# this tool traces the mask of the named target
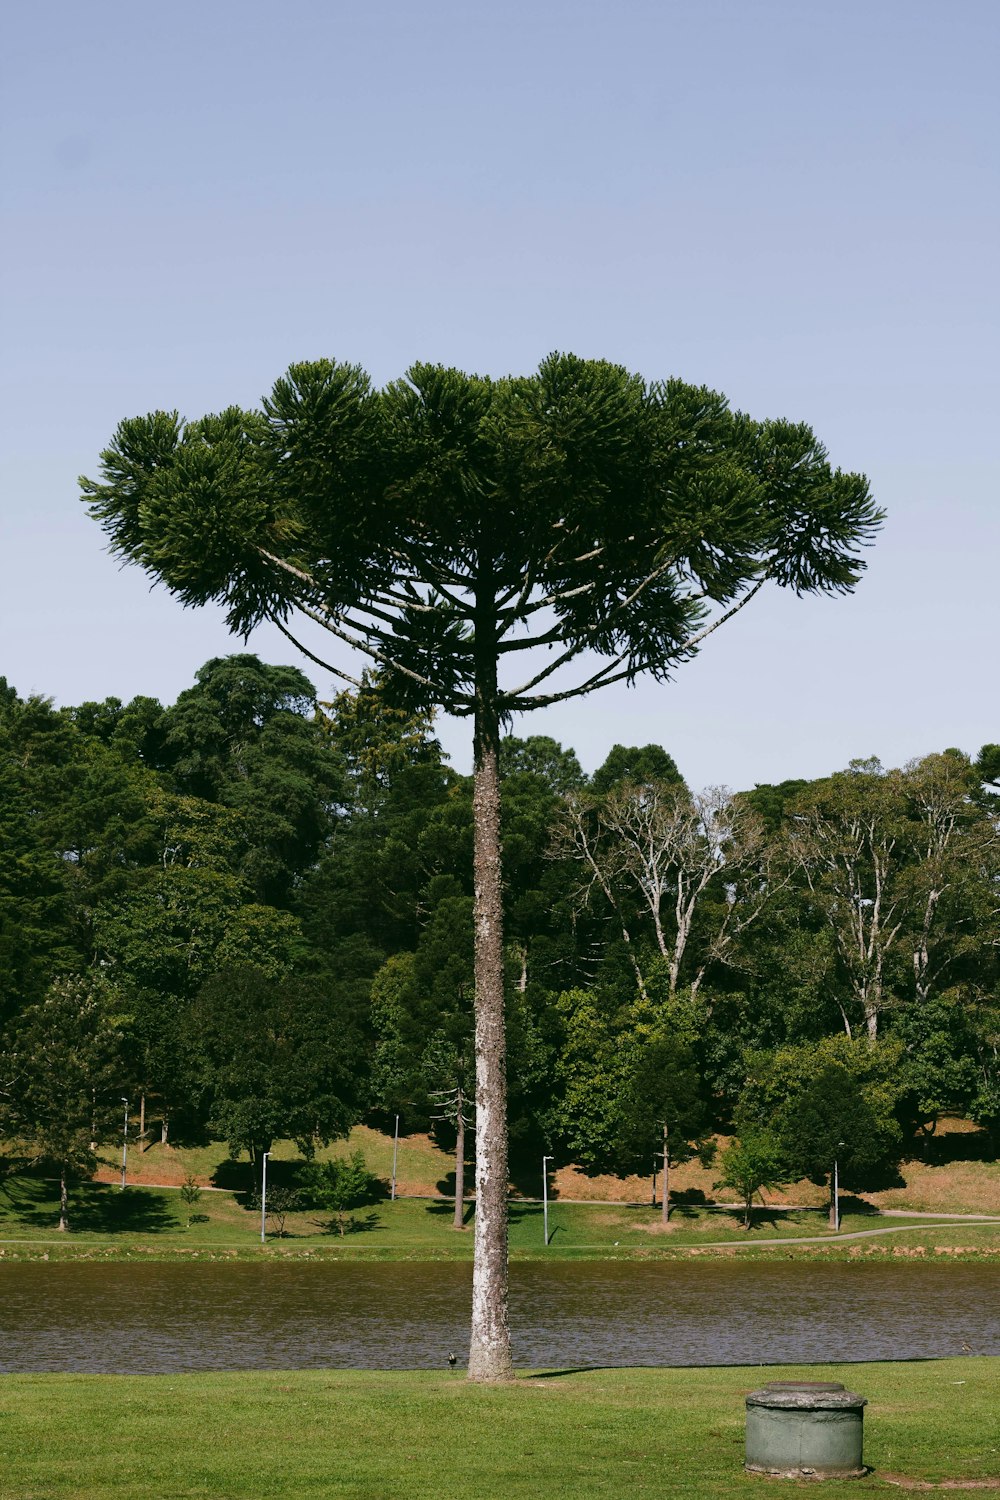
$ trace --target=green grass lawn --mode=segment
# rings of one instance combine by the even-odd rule
[[[559,1371],[526,1376],[507,1388],[470,1387],[460,1375],[342,1371],[133,1377],[0,1376],[0,1498],[11,1500],[340,1500],[553,1500],[644,1495],[666,1497],[789,1496],[792,1484],[743,1474],[744,1394],[767,1378],[838,1378],[867,1397],[865,1457],[875,1473],[855,1482],[826,1481],[823,1498],[900,1493],[892,1479],[986,1481],[1000,1477],[1000,1360],[971,1359],[836,1367]]]
[[[259,1214],[245,1208],[237,1196],[227,1191],[203,1191],[193,1223],[177,1188],[128,1187],[123,1193],[109,1184],[91,1183],[76,1187],[71,1195],[69,1234],[59,1235],[55,1183],[17,1174],[0,1180],[0,1248],[5,1256],[105,1254],[141,1255],[214,1254],[326,1255],[355,1258],[470,1258],[473,1250],[473,1205],[467,1206],[465,1231],[454,1230],[451,1202],[409,1198],[380,1202],[355,1211],[352,1231],[344,1235],[323,1227],[321,1213],[289,1214],[280,1239],[270,1224],[266,1249],[261,1252]],[[730,1252],[744,1256],[933,1254],[960,1247],[963,1254],[1000,1255],[1000,1224],[934,1224],[924,1219],[881,1219],[872,1214],[846,1214],[840,1237],[830,1234],[824,1214],[811,1211],[757,1216],[755,1229],[748,1235],[736,1213],[678,1206],[666,1231],[656,1209],[618,1204],[550,1204],[550,1245],[544,1246],[542,1205],[514,1201],[511,1205],[510,1244],[513,1258],[648,1257]],[[892,1233],[858,1241],[844,1237],[873,1228],[891,1228]],[[785,1244],[802,1237],[821,1237],[818,1246]]]

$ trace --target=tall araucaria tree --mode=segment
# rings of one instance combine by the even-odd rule
[[[270,619],[297,645],[295,620],[311,620],[380,668],[384,680],[413,706],[433,705],[474,720],[477,1124],[477,1203],[470,1378],[495,1381],[512,1377],[507,1302],[507,1142],[498,744],[501,722],[648,673],[659,682],[770,581],[800,593],[850,591],[864,569],[858,553],[882,522],[864,476],[836,471],[808,426],[733,413],[722,395],[675,380],[651,384],[613,364],[556,354],[532,376],[494,379],[421,363],[380,391],[359,367],[323,361],[293,365],[257,411],[234,408],[190,422],[163,411],[124,421],[103,456],[101,482],[82,480],[84,495],[118,553],[161,580],[188,606],[220,601],[234,631],[243,635]],[[305,655],[350,682],[358,680],[302,647]]]

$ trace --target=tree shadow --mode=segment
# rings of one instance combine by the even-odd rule
[[[153,1234],[180,1228],[180,1222],[163,1197],[138,1187],[130,1187],[125,1190],[97,1184],[82,1184],[71,1192],[69,1219],[71,1231],[109,1234],[126,1233]]]
[[[699,1218],[707,1204],[706,1194],[700,1188],[691,1188],[672,1192],[670,1198],[671,1207],[670,1218],[694,1219]]]
[[[361,1216],[352,1211],[347,1211],[341,1224],[336,1215],[323,1219],[312,1219],[310,1222],[324,1233],[330,1234],[338,1238],[345,1238],[354,1234],[367,1233],[385,1228],[378,1213],[373,1211]],[[282,1238],[297,1238],[293,1232],[285,1232]]]
[[[259,1182],[250,1162],[227,1157],[216,1165],[210,1180],[212,1186],[228,1190],[238,1195],[252,1193],[259,1187]],[[269,1177],[275,1175],[275,1169],[286,1164],[269,1162]]]
[[[849,1193],[841,1193],[839,1197],[840,1215],[849,1214],[853,1216],[872,1217],[876,1218],[880,1216],[880,1209],[866,1200]]]
[[[0,1184],[0,1203],[5,1211],[0,1221],[35,1226],[42,1224],[48,1225],[57,1211],[57,1189],[51,1182],[38,1177],[18,1174],[6,1177]]]
[[[136,1233],[153,1234],[179,1229],[180,1222],[162,1196],[153,1191],[131,1186],[124,1191],[108,1185],[76,1182],[69,1186],[68,1217],[70,1233],[78,1232],[104,1234]],[[58,1187],[50,1181],[28,1178],[21,1178],[4,1183],[2,1194],[9,1208],[8,1222],[33,1229],[54,1229],[58,1221]]]
[[[913,1159],[932,1166],[942,1166],[960,1162],[975,1162],[992,1161],[995,1156],[995,1142],[984,1128],[971,1131],[959,1131],[930,1135],[918,1140]]]
[[[431,1202],[426,1205],[426,1211],[433,1216],[441,1218],[454,1218],[454,1202]],[[463,1226],[467,1225],[474,1219],[475,1211],[475,1200],[466,1200],[463,1205]],[[454,1187],[452,1183],[452,1196],[454,1191]]]

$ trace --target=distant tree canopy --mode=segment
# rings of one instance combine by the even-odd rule
[[[300,672],[238,657],[206,664],[175,712],[148,697],[63,708],[0,687],[0,1101],[0,1130],[24,1135],[32,1084],[19,1037],[52,996],[114,995],[106,1087],[113,1122],[124,1093],[175,1134],[215,1127],[235,1146],[259,1156],[270,1128],[306,1139],[402,1108],[404,1125],[427,1124],[430,1088],[472,1087],[472,782],[445,764],[429,718],[385,705],[376,677],[321,707]],[[893,1088],[875,1102],[883,1160],[955,1111],[1000,1131],[1000,900],[1000,803],[982,776],[991,748],[972,758],[950,749],[894,770],[864,761],[832,777],[709,797],[686,789],[646,747],[619,747],[612,759],[642,776],[596,788],[571,751],[546,737],[504,738],[505,970],[514,1165],[543,1151],[596,1169],[649,1170],[663,1120],[640,1076],[651,1037],[682,1050],[663,1076],[693,1078],[707,1127],[783,1130],[779,1115],[825,1067],[860,1120],[874,1084],[852,1064],[871,1046]],[[301,842],[287,835],[297,808],[309,812]],[[661,837],[640,860],[641,829]],[[781,1082],[762,1105],[757,1078]],[[262,892],[261,865],[283,872]],[[317,1073],[302,1063],[309,1049],[325,1060]],[[847,1182],[868,1171],[843,1159]],[[299,790],[281,804],[286,774]],[[274,820],[257,814],[273,794]]]
[[[427,1128],[432,1091],[474,1086],[473,783],[444,762],[431,718],[387,703],[377,676],[321,705],[300,673],[240,656],[207,664],[176,710],[147,697],[62,708],[0,688],[0,1130],[11,1145],[57,1164],[69,1198],[105,1140],[119,1138],[122,1097],[178,1140],[210,1131],[256,1161],[277,1134],[312,1143],[341,1136],[356,1119]],[[944,1115],[964,1113],[1000,1138],[1000,801],[982,772],[990,757],[943,750],[896,769],[863,760],[832,776],[733,793],[689,788],[643,747],[621,746],[614,763],[631,769],[597,786],[571,750],[544,736],[500,740],[505,776],[504,974],[513,1170],[535,1173],[542,1152],[590,1171],[649,1172],[665,1147],[673,1164],[714,1129],[736,1137],[742,1150],[719,1163],[732,1192],[805,1174],[829,1182],[833,1150],[846,1189],[879,1183],[903,1150],[921,1150]]]

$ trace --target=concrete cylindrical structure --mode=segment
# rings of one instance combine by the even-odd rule
[[[863,1463],[863,1410],[867,1400],[838,1383],[775,1381],[746,1396],[746,1467],[747,1471],[792,1478],[859,1478],[866,1472]]]

